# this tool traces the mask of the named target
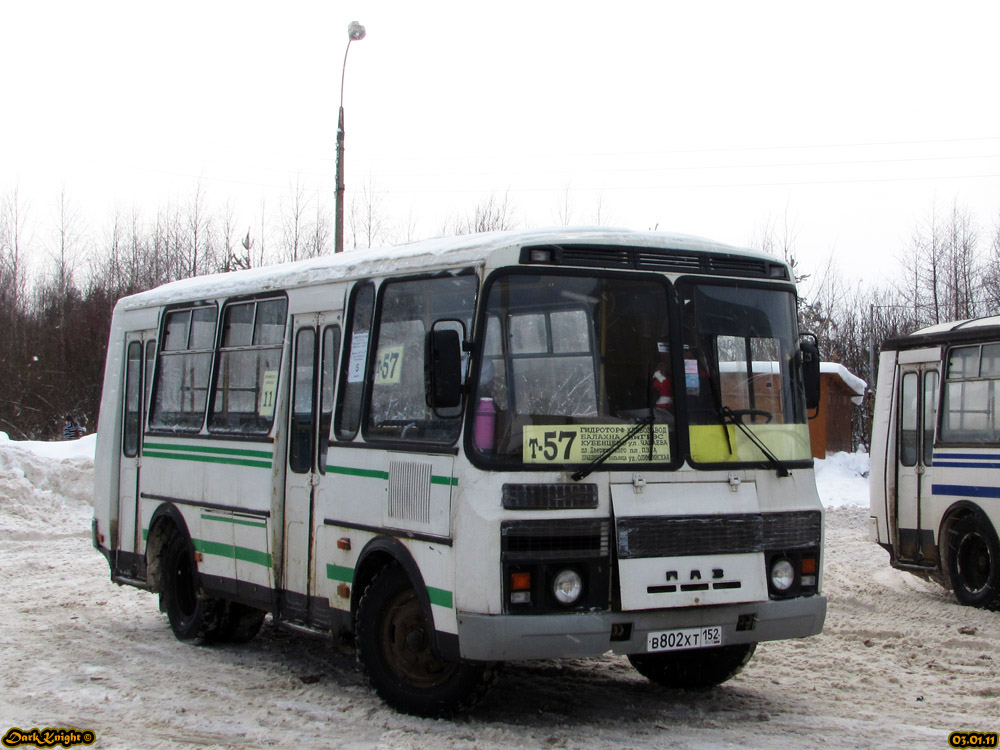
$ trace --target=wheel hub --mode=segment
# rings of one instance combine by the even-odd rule
[[[382,649],[389,667],[402,681],[417,687],[430,688],[447,680],[457,666],[453,663],[442,661],[433,653],[420,604],[413,590],[403,592],[395,597],[387,608],[380,634]]]
[[[977,594],[983,590],[988,583],[991,567],[990,549],[986,539],[980,534],[974,532],[965,535],[959,543],[956,553],[956,560],[961,578],[970,593]]]

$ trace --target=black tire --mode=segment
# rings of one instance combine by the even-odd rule
[[[950,526],[947,537],[947,557],[951,587],[960,603],[964,605],[994,610],[1000,609],[1000,545],[995,531],[987,519],[979,513],[972,513],[959,518]]]
[[[410,579],[398,564],[391,564],[378,573],[366,588],[358,605],[355,625],[357,655],[374,690],[389,705],[400,712],[427,717],[444,717],[472,710],[496,679],[496,666],[490,663],[444,660],[432,650],[430,628]]]
[[[716,686],[737,675],[749,661],[756,649],[756,643],[680,651],[629,655],[628,659],[637,671],[652,682],[671,689],[705,690]]]
[[[169,541],[163,553],[164,584],[161,599],[161,608],[167,615],[170,626],[175,636],[181,641],[199,643],[204,643],[214,640],[224,622],[225,602],[203,595],[192,546],[185,536],[177,532]]]

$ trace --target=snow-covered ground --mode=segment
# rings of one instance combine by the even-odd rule
[[[508,665],[495,688],[472,716],[453,721],[416,719],[388,710],[363,683],[355,661],[328,642],[278,630],[267,624],[259,637],[244,646],[192,647],[174,639],[153,595],[109,582],[107,562],[90,545],[93,438],[55,444],[11,442],[0,436],[0,730],[67,726],[96,731],[99,748],[383,748],[623,748],[808,747],[847,748],[895,746],[945,748],[950,730],[1000,731],[1000,614],[959,607],[942,588],[889,568],[886,554],[867,539],[867,456],[840,454],[817,464],[820,489],[826,507],[825,588],[830,607],[824,633],[810,639],[763,644],[742,675],[706,694],[667,692],[645,681],[620,657]]]

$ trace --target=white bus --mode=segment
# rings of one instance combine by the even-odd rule
[[[872,431],[870,490],[871,509],[870,530],[872,539],[888,550],[892,566],[932,579],[953,590],[959,603],[991,609],[1000,609],[1000,470],[1000,316],[941,324],[886,342],[880,354],[875,412]]]
[[[120,300],[113,316],[98,434],[94,544],[108,558],[113,581],[155,591],[177,638],[194,641],[244,641],[254,636],[266,614],[287,627],[354,639],[359,659],[379,696],[401,711],[436,717],[471,708],[504,661],[623,653],[648,678],[672,687],[706,687],[725,681],[744,666],[758,642],[820,633],[827,606],[821,591],[822,512],[815,487],[807,426],[807,402],[819,397],[816,343],[798,341],[795,290],[788,265],[771,257],[694,238],[610,230],[567,230],[458,237],[182,281]]]

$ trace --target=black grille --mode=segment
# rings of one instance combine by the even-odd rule
[[[601,557],[607,556],[609,551],[609,522],[601,519],[573,519],[571,520],[519,521],[503,522],[501,526],[501,542],[502,558],[507,561],[570,558]]]
[[[631,558],[685,556],[709,554],[737,554],[778,550],[800,549],[820,546],[821,514],[817,511],[765,514],[738,514],[719,516],[688,516],[671,518],[653,517],[634,517],[617,519],[616,532],[619,558]]]
[[[781,262],[730,254],[656,248],[638,248],[609,245],[553,245],[522,248],[520,263],[525,264],[558,265],[610,268],[616,268],[683,273],[693,273],[788,280],[787,268]],[[546,260],[533,260],[531,250],[547,249]]]
[[[504,484],[502,490],[502,503],[504,508],[510,510],[588,509],[598,508],[598,494],[596,484],[537,484],[533,485],[517,484]]]

